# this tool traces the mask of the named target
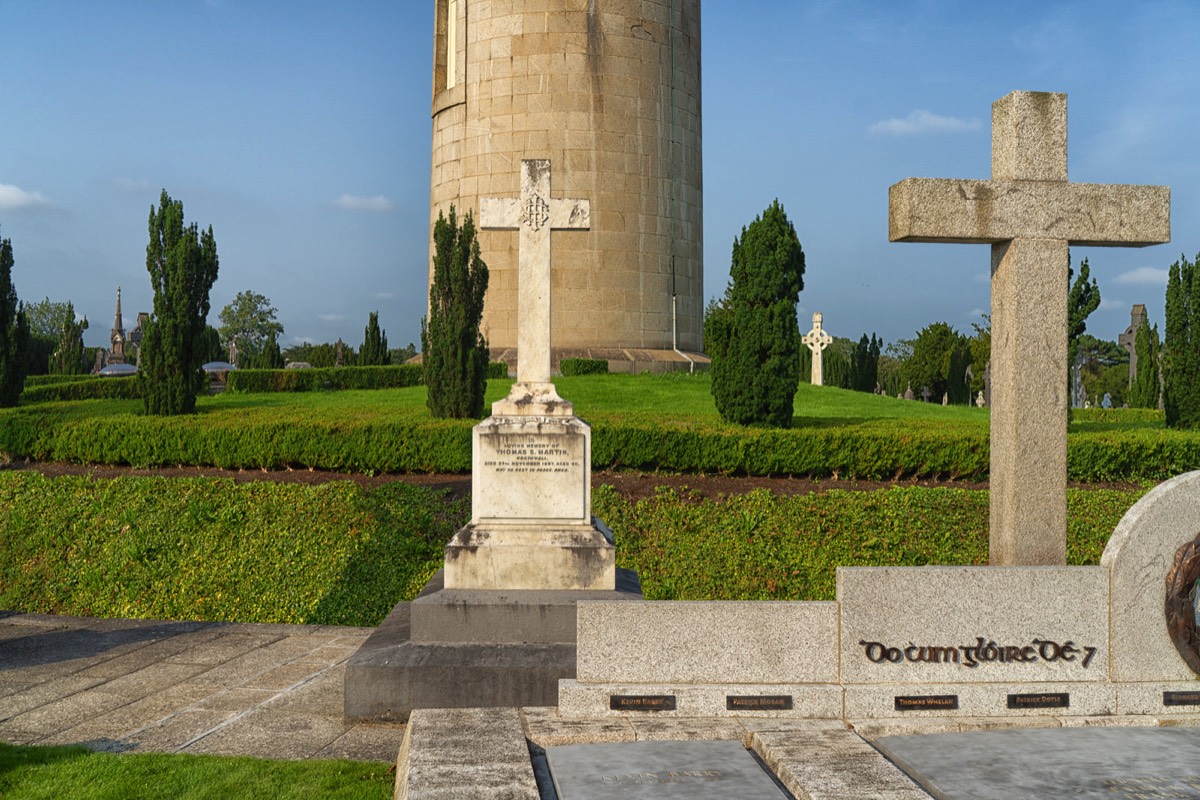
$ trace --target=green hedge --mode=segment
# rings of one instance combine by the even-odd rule
[[[833,600],[837,566],[983,565],[988,560],[988,491],[907,487],[871,492],[839,491],[782,496],[763,490],[713,500],[692,498],[687,491],[662,490],[654,497],[632,503],[606,485],[593,492],[594,512],[614,530],[618,566],[637,569],[647,600]],[[1146,490],[1067,490],[1067,563],[1096,565],[1118,521]]]
[[[227,372],[227,391],[241,393],[294,392],[351,389],[371,389],[396,388],[419,385],[422,381],[422,367],[418,365],[378,366],[264,370],[250,369]]]
[[[602,374],[609,374],[608,361],[604,359],[576,358],[568,358],[560,360],[559,371],[562,376],[572,376]]]
[[[1071,421],[1081,423],[1132,424],[1156,423],[1165,425],[1165,414],[1157,409],[1139,408],[1082,408],[1080,409],[1071,409]]]
[[[25,381],[25,388],[38,387],[55,384],[67,383],[81,381],[97,380],[99,376],[92,374],[50,374],[46,375],[36,375],[26,376]]]
[[[400,365],[270,370],[238,370],[227,373],[227,387],[229,391],[243,393],[296,392],[331,390],[400,388],[421,385],[423,381],[423,367],[419,364],[404,364]],[[507,377],[508,366],[503,362],[490,362],[486,373],[489,379],[501,379]]]
[[[83,477],[46,478],[35,473],[0,473],[0,539],[6,543],[0,556],[0,609],[108,617],[357,625],[377,625],[399,600],[414,597],[440,564],[444,544],[470,513],[467,499],[447,502],[443,492],[398,483],[367,492],[346,481],[313,486],[267,482],[236,483],[230,479],[127,478],[99,480]]]
[[[365,422],[351,413],[315,412],[307,418],[259,416],[252,421],[239,414],[202,414],[171,418],[89,415],[82,410],[24,406],[6,411],[0,420],[0,453],[37,460],[140,466],[185,465],[272,469],[298,467],[367,472],[468,472],[471,467],[471,420],[432,420],[414,412]],[[853,425],[816,426],[787,429],[743,429],[712,423],[657,423],[635,417],[604,417],[593,422],[593,467],[665,471],[886,480],[906,476],[969,479],[986,479],[989,463],[987,433],[976,426],[957,426],[919,420],[879,420]],[[1126,431],[1079,431],[1069,436],[1068,477],[1076,481],[1160,480],[1200,467],[1200,435],[1156,428]]]
[[[204,478],[46,478],[33,472],[0,472],[0,609],[27,612],[111,617],[355,625],[376,626],[400,599],[412,599],[442,562],[443,545],[470,514],[469,499],[448,500],[445,492],[397,483],[370,490],[342,481],[317,486]],[[650,499],[632,503],[607,486],[593,493],[595,512],[615,531],[618,565],[638,570],[649,599],[832,599],[837,565],[982,564],[987,554],[987,492],[911,487],[875,492],[843,492],[780,496],[762,490],[712,501],[665,489]],[[1068,563],[1095,565],[1117,521],[1145,490],[1068,490]]]
[[[141,397],[136,379],[132,375],[119,377],[87,377],[75,380],[45,383],[33,386],[27,385],[21,396],[21,403],[26,404],[46,402],[105,399],[136,399]]]

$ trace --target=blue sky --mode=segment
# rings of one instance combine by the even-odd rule
[[[433,0],[316,2],[0,0],[0,235],[14,240],[16,289],[23,300],[69,300],[92,322],[88,344],[102,343],[111,327],[116,288],[122,286],[126,321],[152,306],[145,256],[148,212],[163,188],[184,204],[187,219],[214,228],[221,265],[210,319],[242,289],[264,293],[278,309],[287,342],[344,340],[357,347],[369,312],[376,309],[393,347],[417,340],[425,305]],[[1200,124],[1200,5],[1193,2],[1022,2],[708,0],[703,7],[705,295],[721,295],[727,283],[731,240],[778,196],[797,229],[808,260],[801,321],[819,309],[835,336],[877,332],[890,342],[939,319],[967,332],[989,306],[987,247],[887,243],[887,189],[905,177],[987,178],[990,171],[990,105],[1013,89],[1069,93],[1069,178],[1079,182],[1164,184],[1172,187],[1172,243],[1145,249],[1075,248],[1074,261],[1088,257],[1105,302],[1089,321],[1089,333],[1112,340],[1127,325],[1130,304],[1143,301],[1160,327],[1167,266],[1199,251],[1197,134]]]

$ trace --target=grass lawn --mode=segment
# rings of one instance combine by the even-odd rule
[[[8,800],[152,800],[226,800],[230,798],[262,798],[266,800],[383,800],[392,796],[394,777],[387,764],[340,761],[279,761],[237,757],[149,754],[121,754],[95,753],[81,747],[29,747],[0,744],[0,796]]]

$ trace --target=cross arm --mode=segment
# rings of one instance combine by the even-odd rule
[[[993,244],[1018,238],[1061,239],[1080,246],[1146,246],[1170,241],[1170,188],[1162,186],[1092,184],[1055,181],[992,181],[910,178],[889,187],[889,241]]]
[[[520,207],[518,199],[508,198],[480,198],[479,228],[483,229],[518,229],[520,220]]]

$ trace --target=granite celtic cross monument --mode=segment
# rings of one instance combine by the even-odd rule
[[[1070,183],[1067,178],[1067,97],[1059,93],[1013,92],[992,104],[992,180],[966,180],[910,178],[891,186],[889,194],[889,241],[991,244],[992,398],[990,438],[990,562],[996,565],[1052,565],[1065,563],[1066,518],[1068,246],[1143,246],[1170,241],[1169,187]]]
[[[820,312],[814,312],[812,319],[814,328],[802,336],[802,341],[810,350],[812,354],[811,384],[817,386],[823,385],[823,350],[834,340],[822,327],[824,315]]]

